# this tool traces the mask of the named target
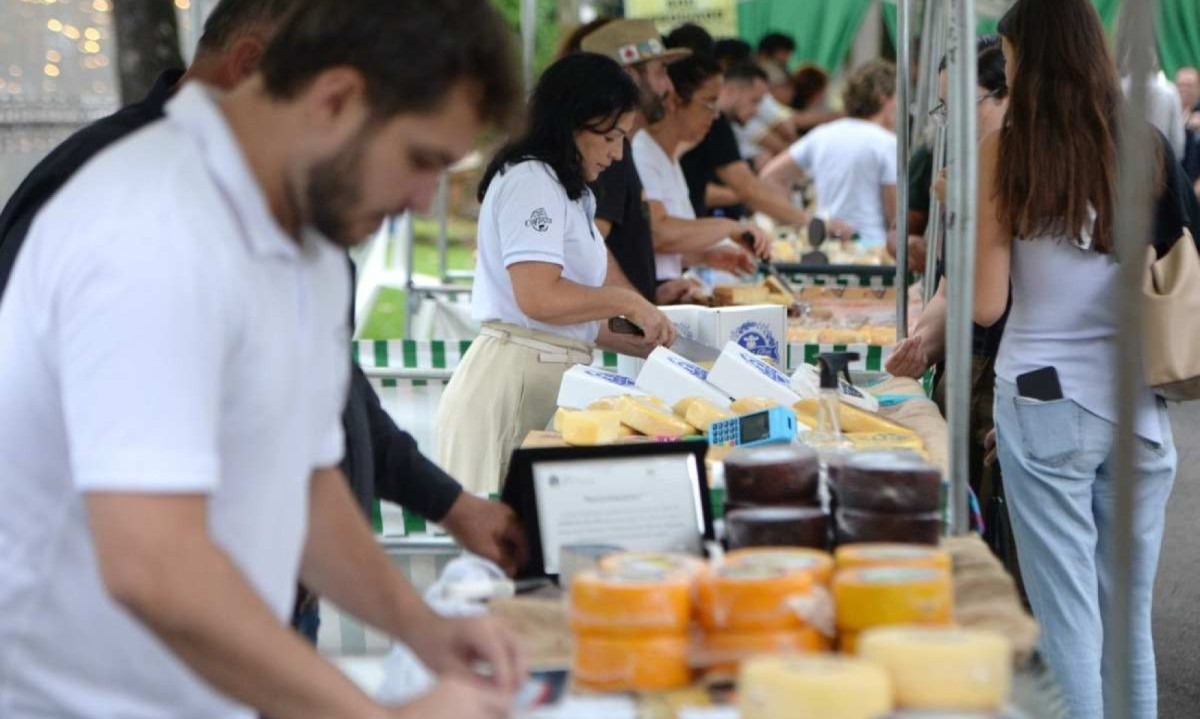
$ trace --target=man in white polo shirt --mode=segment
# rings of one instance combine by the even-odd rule
[[[175,718],[292,717],[505,716],[524,669],[511,636],[489,620],[443,620],[430,611],[376,545],[338,470],[343,446],[340,415],[346,392],[348,279],[342,248],[360,242],[390,213],[428,205],[439,172],[469,150],[481,127],[508,119],[518,97],[505,25],[486,0],[304,0],[268,48],[259,73],[224,97],[190,83],[167,106],[166,117],[104,151],[72,178],[36,218],[0,310],[0,717]],[[351,613],[406,642],[445,681],[408,707],[379,707],[286,627],[297,578]]]

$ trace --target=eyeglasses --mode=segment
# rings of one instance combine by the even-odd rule
[[[944,101],[942,101],[929,112],[929,116],[931,120],[939,124],[945,124],[948,119],[948,104]],[[987,99],[999,97],[1000,90],[998,89],[986,93],[976,98],[976,105],[980,104]]]

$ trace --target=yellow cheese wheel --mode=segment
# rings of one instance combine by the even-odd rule
[[[858,640],[858,656],[884,668],[891,678],[896,703],[901,709],[960,711],[993,711],[1001,709],[1007,702],[1012,680],[1012,644],[1007,638],[994,632],[954,628],[908,627],[887,627],[864,631]]]
[[[657,404],[644,397],[623,396],[618,400],[617,405],[622,423],[645,435],[656,437],[677,439],[694,433],[693,427],[677,417],[669,410],[665,410]]]
[[[650,633],[684,633],[688,629],[692,606],[692,578],[686,575],[652,571],[585,571],[576,576],[571,584],[569,595],[569,611],[571,628],[577,632],[605,636],[626,636]]]
[[[889,678],[884,670],[870,663],[836,656],[800,656],[796,657],[765,657],[749,660],[742,664],[738,682],[739,690],[738,706],[741,719],[779,719],[787,717],[822,719],[880,719],[893,711],[892,690]]]
[[[952,564],[949,553],[941,549],[922,545],[891,543],[863,543],[846,545],[837,548],[835,555],[837,569],[850,569],[868,567],[925,567],[950,571]]]
[[[950,573],[944,570],[921,567],[870,567],[857,569],[839,570],[833,578],[833,592],[839,630],[859,631],[879,626],[904,624],[949,625],[953,620],[953,596]]]
[[[692,581],[707,569],[707,565],[704,561],[696,557],[682,554],[650,552],[619,552],[607,556],[600,560],[599,569],[603,572],[622,574],[643,575],[656,572],[671,576],[684,576]]]
[[[828,651],[829,641],[815,629],[804,628],[797,630],[766,632],[713,632],[705,634],[702,642],[696,653],[701,663],[716,671],[729,670],[748,660],[764,655],[810,654]]]
[[[732,413],[737,416],[763,411],[780,406],[778,402],[767,398],[759,397],[745,397],[733,401],[730,408]]]
[[[917,452],[923,452],[925,448],[924,443],[920,437],[912,433],[903,433],[881,432],[872,433],[850,432],[844,435],[854,448],[861,451],[882,450],[911,450]]]
[[[573,637],[572,658],[572,678],[581,688],[607,692],[640,691],[663,691],[684,687],[691,681],[688,659],[689,644],[686,635],[670,635],[634,637],[616,637],[577,635]]]
[[[689,405],[684,417],[685,421],[697,431],[703,434],[708,433],[711,423],[734,416],[731,413],[706,400],[702,399]]]
[[[614,411],[584,410],[564,414],[561,419],[563,440],[568,444],[580,446],[611,444],[620,437],[621,413]]]
[[[839,402],[839,419],[842,431],[848,433],[864,433],[915,434],[911,429],[885,419],[879,415],[843,402]],[[819,400],[815,398],[801,400],[793,405],[799,420],[811,426],[818,426],[817,416]]]
[[[814,585],[813,571],[789,569],[771,561],[747,557],[735,562],[728,562],[705,573],[699,579],[697,597],[700,621],[707,631],[733,631],[746,632],[800,629],[807,626],[793,607],[793,600],[810,596]]]
[[[745,561],[776,565],[788,570],[807,572],[811,574],[814,584],[828,585],[832,577],[835,565],[833,557],[828,553],[820,550],[805,548],[761,547],[735,550],[725,554],[725,563],[730,564]]]

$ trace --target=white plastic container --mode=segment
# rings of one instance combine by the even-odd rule
[[[714,347],[724,347],[726,343],[733,342],[752,353],[765,359],[777,367],[785,367],[787,358],[787,308],[779,305],[753,305],[738,307],[700,308],[698,315],[698,335],[695,340]]]
[[[680,400],[690,397],[701,397],[724,409],[730,405],[730,396],[712,385],[708,380],[709,373],[704,369],[668,349],[659,347],[647,359],[636,381],[636,387],[663,400],[672,407]]]
[[[751,397],[764,397],[790,408],[802,398],[791,387],[789,377],[764,358],[731,341],[726,343],[719,358],[708,375],[708,382],[735,399]]]
[[[646,394],[636,388],[634,380],[611,371],[591,366],[577,365],[566,372],[561,382],[558,400],[558,406],[570,409],[585,409],[593,402],[601,398],[622,395],[642,395]]]

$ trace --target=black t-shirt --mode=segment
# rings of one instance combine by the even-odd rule
[[[705,199],[705,191],[708,184],[717,180],[716,170],[743,160],[740,155],[736,138],[730,121],[722,114],[714,122],[709,132],[701,143],[683,156],[680,161],[688,186],[690,198],[698,218],[708,215],[708,209]]]
[[[654,302],[657,283],[654,252],[648,210],[643,198],[643,187],[634,163],[630,143],[626,139],[622,161],[611,164],[590,187],[596,196],[596,218],[605,220],[613,224],[606,243],[625,275],[639,292],[650,301]]]
[[[923,145],[915,149],[910,160],[909,181],[908,210],[923,213],[929,213],[931,201],[931,191],[933,180],[933,156],[928,146]]]

